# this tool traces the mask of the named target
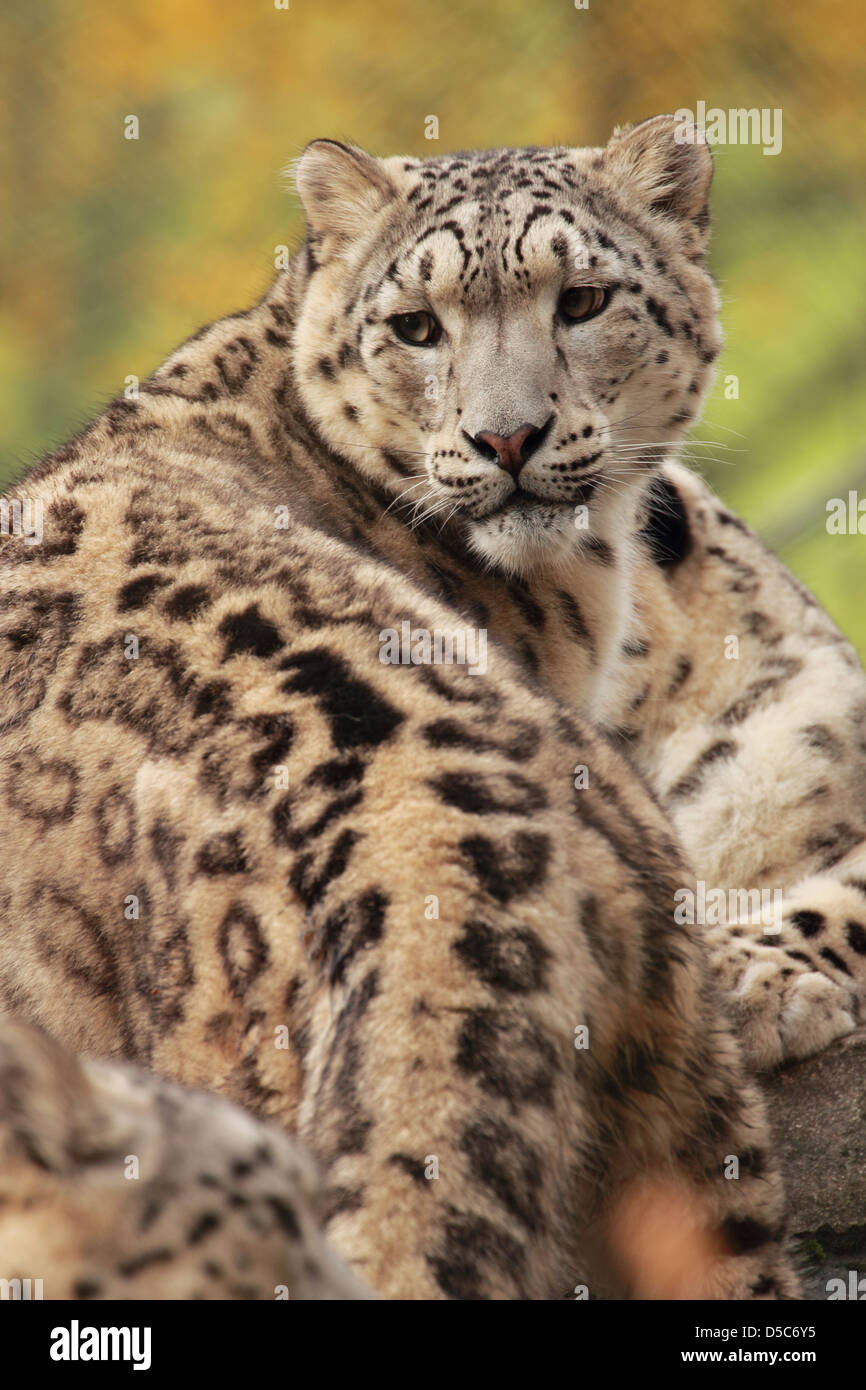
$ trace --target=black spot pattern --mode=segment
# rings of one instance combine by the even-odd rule
[[[471,1177],[490,1192],[508,1215],[532,1232],[538,1230],[541,1223],[541,1214],[538,1200],[542,1189],[542,1170],[539,1157],[512,1126],[493,1119],[478,1120],[468,1127],[462,1136],[460,1146],[467,1158]]]
[[[688,517],[684,504],[674,484],[665,477],[660,476],[653,479],[647,491],[648,515],[641,535],[657,565],[664,570],[679,564],[686,558],[692,549],[693,543]]]
[[[427,1257],[433,1276],[446,1297],[457,1300],[479,1300],[489,1297],[490,1271],[498,1284],[505,1269],[519,1283],[525,1264],[525,1252],[508,1231],[481,1216],[452,1208],[444,1223],[438,1251]]]
[[[248,987],[263,971],[269,959],[269,954],[257,917],[250,908],[241,902],[236,902],[229,908],[220,925],[217,938],[218,949],[231,990],[237,997],[242,998]]]
[[[481,834],[462,838],[459,846],[482,887],[499,903],[505,904],[542,886],[546,879],[551,849],[548,836],[526,831],[517,831],[497,842]]]
[[[272,656],[283,645],[279,632],[275,625],[260,614],[258,604],[253,603],[241,612],[225,616],[218,629],[225,642],[223,661],[240,654],[251,654],[264,660]]]
[[[339,656],[323,647],[296,654],[281,663],[281,669],[295,672],[282,683],[286,692],[315,696],[330,722],[332,738],[338,750],[374,747],[389,740],[404,719],[404,715],[381,696],[370,685],[353,675],[347,663]]]
[[[444,803],[455,807],[471,815],[487,815],[501,813],[528,816],[548,806],[548,797],[543,789],[517,773],[493,774],[468,773],[454,771],[444,773],[429,782]]]
[[[733,740],[726,739],[717,741],[702,752],[687,771],[671,788],[668,793],[668,798],[673,801],[680,801],[692,796],[701,790],[708,769],[721,760],[731,759],[738,752],[738,746]]]
[[[325,961],[328,982],[331,986],[342,983],[348,966],[358,952],[377,943],[383,938],[388,898],[379,890],[371,889],[354,899],[347,900],[331,911],[317,928],[310,923],[302,936],[311,959]]]
[[[529,992],[543,987],[550,953],[530,928],[496,929],[483,921],[471,920],[464,924],[462,936],[453,944],[453,948],[465,966],[492,988],[517,993]]]
[[[455,1063],[462,1072],[475,1076],[481,1088],[490,1094],[511,1103],[515,1108],[527,1102],[544,1107],[549,1106],[552,1099],[556,1061],[553,1046],[533,1021],[502,1007],[498,1010],[478,1009],[468,1013],[460,1029]]]
[[[213,836],[199,851],[196,861],[198,871],[208,876],[214,876],[246,873],[249,867],[239,831],[232,831]]]

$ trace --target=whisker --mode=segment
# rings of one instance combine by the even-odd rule
[[[684,441],[643,441],[631,443],[624,443],[619,446],[628,449],[634,449],[643,447],[668,448],[676,448],[711,447],[729,452],[748,452],[747,448],[740,448],[736,446],[730,445],[723,441],[696,439],[691,439]]]
[[[384,510],[383,515],[387,514],[392,508],[399,503],[403,503],[407,506],[414,505],[412,502],[404,501],[409,493],[414,491],[429,481],[426,475],[412,475],[418,476],[419,480],[412,484],[392,499],[391,503]]]
[[[429,450],[413,450],[396,447],[386,449],[384,446],[379,446],[356,443],[353,442],[349,447],[363,449],[371,449],[378,452],[387,452],[397,455],[413,456],[429,458]]]
[[[447,516],[446,516],[439,529],[439,534],[441,534],[444,528],[459,509],[459,503],[455,503]]]
[[[451,504],[451,498],[447,497],[443,499],[436,494],[437,499],[436,504],[429,508],[410,523],[410,529],[414,530],[423,522],[430,519]],[[434,494],[430,494],[419,502],[419,506],[423,505]]]

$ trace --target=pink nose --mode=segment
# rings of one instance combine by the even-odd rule
[[[530,451],[528,447],[535,436],[541,435],[541,430],[530,424],[523,424],[520,428],[508,436],[504,437],[489,431],[482,431],[474,436],[474,442],[487,448],[495,453],[499,466],[516,478],[521,468],[526,461]]]

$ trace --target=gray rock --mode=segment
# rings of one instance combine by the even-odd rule
[[[791,1230],[797,1234],[807,1298],[826,1299],[828,1280],[842,1277],[847,1287],[852,1269],[863,1282],[861,1297],[866,1299],[866,1028],[844,1038],[820,1055],[786,1067],[763,1081],[786,1183]]]

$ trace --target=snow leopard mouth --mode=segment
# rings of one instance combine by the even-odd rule
[[[573,489],[574,495],[560,498],[543,498],[518,486],[505,500],[474,520],[482,522],[512,521],[517,523],[521,521],[542,526],[589,500],[595,487],[594,480],[588,480],[577,489]]]
[[[540,541],[545,532],[558,534],[569,523],[574,504],[564,499],[540,499],[524,492],[515,492],[503,503],[483,516],[471,519],[472,530],[483,532],[490,537],[496,536],[515,539],[521,536],[527,539],[534,537]]]
[[[572,505],[567,501],[555,499],[551,500],[542,499],[522,491],[518,491],[509,498],[497,511],[492,514],[494,518],[499,516],[515,518],[523,518],[541,521],[544,515],[548,513],[552,515]]]

